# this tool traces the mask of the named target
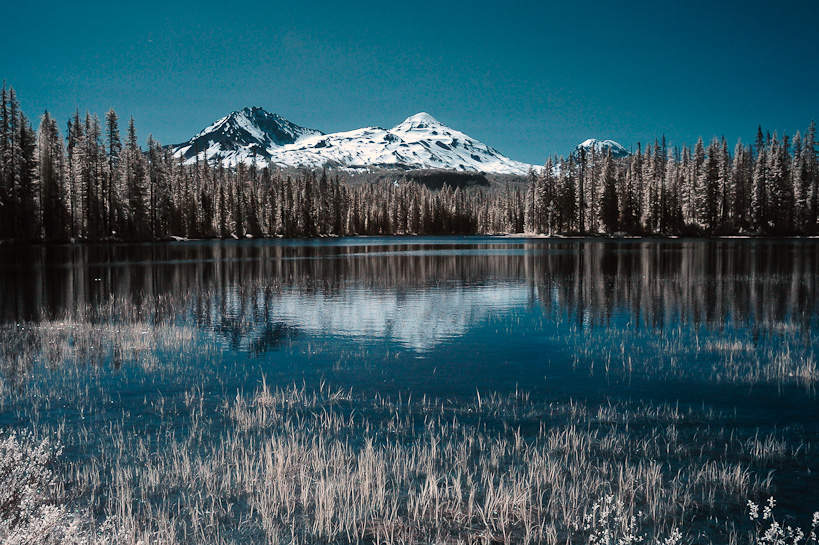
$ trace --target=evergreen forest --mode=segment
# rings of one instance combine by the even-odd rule
[[[16,92],[4,84],[0,96],[0,241],[55,241],[164,240],[172,238],[314,237],[319,236],[426,234],[500,234],[698,236],[743,235],[778,236],[817,235],[819,210],[819,165],[815,123],[792,137],[758,131],[755,143],[738,142],[731,148],[724,137],[697,141],[694,146],[670,147],[664,138],[638,145],[634,154],[621,158],[582,150],[567,157],[550,157],[542,168],[517,181],[469,187],[436,186],[410,180],[355,180],[343,170],[284,170],[277,167],[239,164],[234,168],[202,161],[188,166],[149,135],[146,150],[140,146],[133,117],[121,134],[119,117],[112,108],[102,121],[95,115],[74,113],[62,134],[57,120],[45,111],[36,130],[21,110]]]

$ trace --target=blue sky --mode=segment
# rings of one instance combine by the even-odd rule
[[[819,3],[814,0],[771,2],[605,2],[427,1],[297,2],[127,2],[33,2],[14,2],[5,7],[4,52],[0,59],[0,76],[16,89],[24,111],[35,123],[47,108],[63,126],[76,107],[103,115],[112,106],[124,121],[131,115],[143,140],[149,132],[163,144],[184,141],[222,115],[246,106],[261,106],[303,126],[332,132],[372,125],[390,127],[421,110],[519,160],[541,165],[549,154],[568,154],[577,143],[590,137],[615,139],[627,147],[665,134],[671,144],[693,143],[700,136],[726,135],[730,142],[753,140],[757,127],[792,134],[819,117]]]

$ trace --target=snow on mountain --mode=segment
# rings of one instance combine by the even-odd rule
[[[253,107],[234,112],[220,119],[194,136],[190,141],[173,147],[174,155],[183,157],[188,164],[194,162],[198,153],[200,159],[211,160],[215,158],[228,165],[234,165],[238,162],[249,162],[256,158],[262,162],[270,158],[270,150],[294,143],[307,136],[322,135],[319,131],[298,126],[275,114],[271,114],[258,107]]]
[[[576,159],[580,157],[581,150],[585,150],[588,157],[592,152],[597,157],[605,157],[606,153],[610,150],[613,158],[620,158],[628,156],[632,154],[620,144],[612,140],[607,140],[587,139],[576,147],[572,154]]]
[[[318,168],[324,166],[354,169],[384,168],[405,170],[418,169],[437,169],[505,174],[526,174],[532,166],[509,159],[490,147],[462,133],[444,125],[427,113],[415,114],[391,129],[370,127],[329,134],[324,134],[297,126],[276,115],[255,108],[256,115],[238,115],[249,111],[245,109],[227,116],[201,132],[190,142],[173,147],[176,156],[183,155],[187,163],[194,162],[199,149],[199,159],[220,160],[229,167],[239,162],[256,162],[261,165],[271,162],[281,166]],[[289,138],[272,138],[268,131],[270,127],[279,128]],[[266,125],[253,122],[258,119],[273,119],[277,122]],[[237,117],[227,129],[222,128],[233,116]]]

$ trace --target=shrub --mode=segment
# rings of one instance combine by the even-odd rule
[[[68,514],[65,506],[53,504],[57,486],[51,467],[54,461],[61,453],[61,447],[52,445],[48,438],[38,441],[29,433],[10,433],[0,434],[0,541],[6,545],[22,545],[77,544],[90,542],[82,527],[81,519]]]

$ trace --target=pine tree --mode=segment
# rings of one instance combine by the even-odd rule
[[[602,172],[603,184],[602,182],[603,190],[600,205],[600,220],[606,233],[613,233],[619,231],[619,207],[617,187],[617,174],[613,159],[609,150],[604,161]]]
[[[0,170],[0,237],[16,239],[31,239],[38,236],[40,230],[39,201],[39,189],[37,179],[36,136],[29,122],[22,112],[13,87],[6,89],[4,84],[0,97]]]
[[[666,168],[665,181],[663,189],[663,233],[672,234],[677,234],[682,232],[684,224],[683,220],[682,203],[681,197],[685,180],[684,172],[681,163],[679,150],[675,148],[672,157],[666,157]]]
[[[621,195],[619,201],[622,209],[620,216],[620,228],[630,234],[636,234],[640,232],[640,224],[637,191],[636,187],[635,162],[631,161],[628,165],[625,175],[625,182],[621,191]]]
[[[537,177],[533,169],[530,169],[527,177],[528,179],[528,187],[526,195],[525,222],[525,231],[528,233],[537,233],[538,229],[536,217],[537,213],[536,209],[537,181],[538,183]]]
[[[19,203],[16,229],[18,237],[25,240],[31,240],[41,237],[42,224],[40,210],[40,191],[38,175],[38,166],[36,146],[37,142],[36,134],[27,119],[20,112],[18,124],[19,129],[18,138],[20,144],[19,173]]]
[[[695,203],[695,186],[694,161],[692,157],[691,150],[689,146],[683,146],[681,157],[681,183],[680,194],[682,221],[682,226],[689,226],[695,224],[695,214],[696,210]]]
[[[108,165],[107,174],[105,181],[104,193],[106,202],[104,207],[108,213],[105,220],[104,231],[107,236],[115,235],[121,214],[122,216],[121,191],[119,185],[122,178],[120,163],[122,148],[119,131],[118,116],[112,107],[107,113],[105,118],[106,126],[107,161]]]
[[[40,185],[40,203],[39,207],[41,214],[40,222],[42,226],[40,236],[46,240],[60,239],[67,236],[64,185],[64,148],[57,123],[46,110],[41,119],[37,135],[38,176]]]
[[[719,146],[719,155],[718,159],[719,167],[718,197],[719,201],[719,207],[718,211],[719,219],[718,231],[732,232],[733,224],[732,204],[736,197],[736,192],[732,172],[732,164],[726,139],[722,136]]]
[[[574,191],[578,201],[576,207],[578,219],[577,222],[577,228],[580,233],[585,233],[587,228],[586,217],[586,211],[587,205],[585,196],[586,188],[585,189],[586,182],[585,178],[587,166],[587,154],[585,148],[581,148],[578,164],[577,189]]]
[[[732,215],[734,219],[734,225],[740,232],[750,230],[751,226],[751,216],[750,212],[751,208],[753,185],[753,161],[751,152],[745,148],[740,139],[735,146],[732,169],[735,194],[733,202],[733,210]]]
[[[5,228],[8,238],[16,238],[20,236],[20,192],[22,172],[22,151],[20,135],[21,129],[21,119],[19,106],[14,89],[9,87],[3,106],[3,155],[2,159],[5,182],[4,202],[5,214]]]
[[[123,229],[131,239],[142,239],[149,236],[149,221],[147,205],[146,167],[144,157],[138,141],[133,117],[130,117],[128,126],[126,140],[121,160],[122,185],[126,194],[124,209]]]
[[[85,201],[84,208],[85,214],[86,236],[93,240],[99,239],[103,232],[104,219],[107,215],[104,206],[104,196],[103,185],[106,178],[106,156],[102,141],[102,132],[100,122],[96,115],[93,116],[87,113],[85,119],[85,137],[83,141],[85,149],[83,154],[82,179]]]
[[[655,139],[653,150],[647,146],[648,158],[646,162],[645,187],[645,200],[646,206],[644,214],[644,220],[648,231],[654,233],[661,232],[663,225],[662,219],[664,203],[664,178],[665,172],[663,151],[660,146],[659,142]]]
[[[85,153],[86,152],[84,127],[79,115],[79,110],[76,110],[73,119],[69,120],[67,132],[68,178],[68,194],[70,227],[69,232],[72,240],[86,236],[86,231],[84,207],[85,202],[83,178],[86,166]]]
[[[715,138],[710,142],[700,177],[697,205],[700,222],[707,232],[713,234],[719,229],[719,218],[721,175],[720,142]]]
[[[148,184],[151,237],[155,239],[163,239],[169,237],[173,218],[176,212],[173,201],[173,197],[170,185],[170,178],[172,162],[169,151],[164,149],[160,143],[153,139],[152,135],[149,135],[147,141],[147,176]]]
[[[794,202],[793,221],[795,230],[799,232],[805,232],[807,220],[806,216],[807,210],[806,202],[809,189],[809,181],[807,180],[802,143],[802,137],[799,131],[797,131],[792,142],[793,150],[792,163],[790,168],[793,185]]]
[[[769,230],[768,218],[767,195],[768,188],[767,171],[768,162],[767,151],[764,146],[757,156],[756,162],[753,173],[752,182],[751,221],[753,230],[758,233],[767,233]]]
[[[9,175],[10,157],[10,145],[11,139],[9,121],[8,94],[6,87],[6,83],[4,80],[0,97],[0,238],[5,239],[10,238],[12,229],[11,218],[11,213],[13,206],[11,202],[11,192],[9,187],[10,173]]]
[[[559,204],[562,223],[561,231],[565,233],[576,233],[581,230],[579,213],[578,212],[577,184],[576,182],[577,178],[575,162],[571,155],[567,161],[562,163],[563,167],[560,172],[561,187],[560,204]]]
[[[694,216],[697,226],[710,232],[716,227],[717,201],[719,178],[718,145],[712,140],[708,147],[707,154],[701,137],[694,148],[694,181],[695,185],[694,196]]]
[[[768,157],[768,166],[770,221],[771,229],[774,234],[790,234],[792,230],[793,190],[789,169],[790,161],[788,139],[785,135],[780,143],[775,131],[772,139]]]
[[[539,200],[542,217],[541,222],[541,232],[548,232],[550,235],[554,230],[555,200],[555,188],[556,182],[554,174],[554,165],[551,157],[546,162],[542,174],[538,179],[539,187]]]
[[[659,218],[659,231],[664,234],[667,233],[670,212],[669,203],[669,189],[668,185],[670,181],[668,177],[668,169],[667,142],[664,134],[661,140],[661,149],[659,150],[660,159],[656,168],[660,171],[656,173],[660,178]]]
[[[816,124],[812,121],[804,139],[803,152],[807,182],[807,190],[806,203],[807,209],[806,230],[806,234],[815,235],[817,232],[817,220],[819,220],[819,152],[816,147]]]

